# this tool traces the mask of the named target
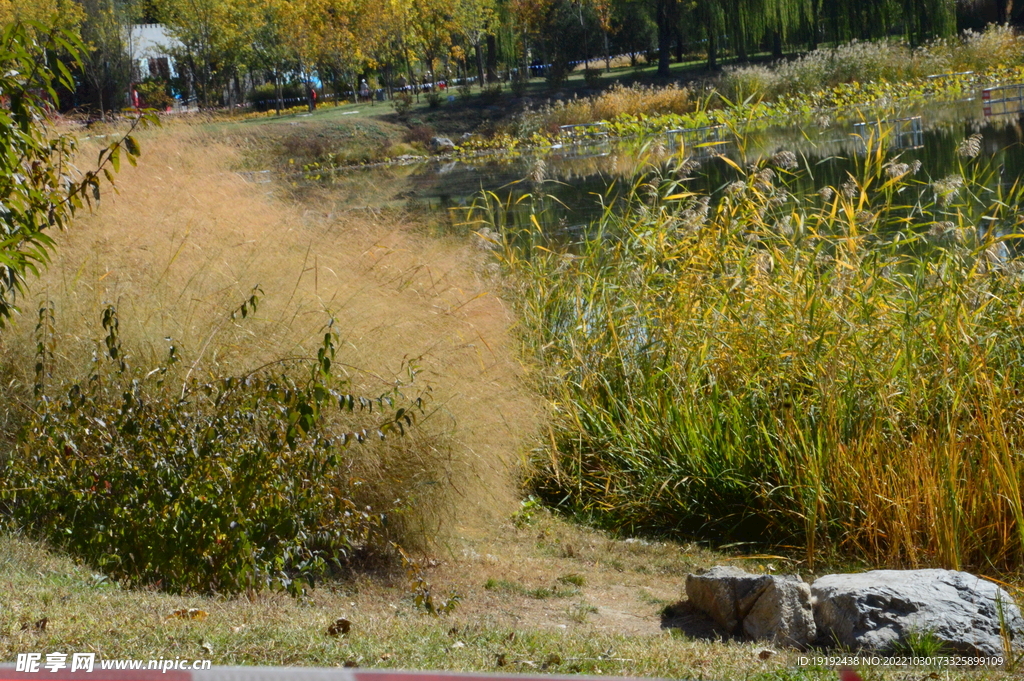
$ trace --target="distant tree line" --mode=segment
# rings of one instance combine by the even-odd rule
[[[1024,1],[1005,0],[0,0],[0,21],[8,22],[15,17],[60,22],[76,31],[92,50],[76,74],[77,92],[64,100],[102,112],[126,106],[130,84],[140,85],[149,104],[173,91],[194,97],[203,107],[234,103],[258,84],[273,91],[272,99],[281,107],[286,90],[307,92],[313,82],[334,93],[355,91],[365,79],[370,87],[389,89],[402,85],[465,77],[481,85],[523,77],[531,66],[547,65],[543,73],[556,82],[578,63],[606,64],[611,55],[629,54],[635,64],[657,60],[659,74],[668,75],[671,62],[698,59],[715,69],[725,59],[781,58],[784,54],[848,40],[900,36],[914,45],[967,28],[981,29],[989,22],[1024,23]],[[140,22],[161,22],[176,42],[170,52],[178,79],[171,83],[166,74],[152,74],[142,83],[125,27]]]

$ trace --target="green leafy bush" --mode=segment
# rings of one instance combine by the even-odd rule
[[[584,70],[584,80],[587,87],[593,89],[599,88],[601,83],[601,70],[596,68],[588,68]]]
[[[400,116],[406,116],[411,109],[413,102],[413,96],[407,92],[396,92],[392,100],[392,104],[396,112]]]
[[[480,94],[481,102],[488,105],[495,104],[501,100],[502,91],[502,87],[500,83],[494,83],[483,88]]]
[[[385,520],[385,510],[359,506],[353,498],[360,481],[353,477],[344,450],[352,443],[404,433],[423,399],[405,399],[400,384],[372,399],[347,393],[347,384],[331,374],[338,334],[329,325],[316,358],[283,360],[243,375],[197,380],[179,362],[177,349],[171,345],[166,361],[149,371],[130,368],[120,345],[117,312],[111,306],[103,313],[103,361],[87,378],[52,396],[43,383],[49,358],[46,339],[50,313],[41,313],[36,409],[7,465],[0,503],[8,524],[66,549],[115,578],[134,584],[153,584],[172,591],[231,592],[269,587],[301,592],[304,584],[348,566],[355,552],[372,545]],[[352,428],[353,413],[362,410],[377,425]],[[237,312],[246,317],[258,303],[255,293]]]
[[[174,98],[169,94],[167,81],[162,80],[152,79],[139,83],[136,87],[142,101],[142,106],[161,110],[171,107],[174,103]]]
[[[525,96],[529,83],[529,78],[525,75],[518,75],[511,81],[511,89],[514,96],[518,98]]]

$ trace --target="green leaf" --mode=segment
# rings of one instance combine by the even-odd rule
[[[133,156],[139,156],[141,153],[140,146],[132,135],[127,135],[124,139],[125,146],[128,153]]]

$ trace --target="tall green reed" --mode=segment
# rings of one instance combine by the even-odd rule
[[[495,228],[525,346],[543,369],[538,373],[554,413],[551,451],[537,453],[530,483],[548,503],[606,528],[709,540],[802,547],[808,565],[837,553],[881,564],[1010,569],[1024,557],[1024,497],[1021,492],[1024,364],[1024,296],[1012,246],[1019,224],[1020,186],[1003,187],[987,161],[977,159],[977,139],[961,145],[960,173],[937,179],[918,178],[919,166],[902,162],[872,136],[853,173],[841,185],[802,191],[795,157],[783,154],[744,166],[729,160],[736,180],[711,197],[686,190],[694,163],[650,164],[615,208],[609,207],[581,241],[569,242],[546,233],[534,215],[518,231],[500,220],[494,196],[470,216]]]

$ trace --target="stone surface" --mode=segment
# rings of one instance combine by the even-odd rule
[[[796,575],[785,576],[771,576],[769,582],[742,621],[742,632],[747,637],[756,640],[769,640],[781,645],[804,648],[816,639],[816,628],[812,605],[811,587]]]
[[[429,147],[435,153],[441,153],[453,151],[455,146],[452,140],[446,137],[434,137],[430,140]]]
[[[775,641],[780,644],[801,647],[808,645],[815,637],[815,628],[809,587],[796,576],[754,575],[730,566],[718,566],[701,575],[688,575],[686,585],[687,597],[691,604],[707,614],[725,629],[734,634],[741,634],[754,639]]]
[[[856,574],[841,574],[821,577],[810,587],[815,600],[814,613],[820,642],[828,644],[837,643],[855,649],[885,651],[914,632],[929,632],[958,654],[991,656],[1004,654],[997,603],[1001,600],[1004,622],[1015,633],[1018,644],[1024,637],[1024,620],[1008,593],[993,583],[967,573],[936,569],[922,570],[879,570]]]

